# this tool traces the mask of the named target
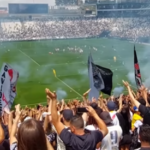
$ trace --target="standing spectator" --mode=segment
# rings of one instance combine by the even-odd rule
[[[87,107],[88,112],[93,116],[97,123],[99,128],[102,131],[95,130],[97,131],[93,131],[86,133],[84,130],[84,122],[81,116],[74,116],[71,120],[70,124],[70,128],[71,132],[68,131],[64,126],[59,119],[59,118],[56,107],[57,100],[56,99],[56,93],[53,93],[47,89],[46,88],[46,92],[52,100],[52,121],[60,137],[66,146],[66,150],[95,150],[98,143],[102,141],[103,137],[105,137],[106,136],[108,132],[107,128],[105,124],[98,116],[92,107]]]
[[[116,149],[114,150],[119,150],[119,143],[122,137],[122,130],[120,126],[118,125],[114,125],[112,124],[112,120],[110,116],[109,112],[102,112],[100,115],[101,119],[104,121],[107,126],[108,129],[108,133],[102,141],[101,146],[101,150],[111,150]]]
[[[139,103],[141,102],[139,102],[135,99],[133,95],[130,87],[128,82],[124,81],[123,82],[127,89],[129,93],[131,100],[131,101],[134,105],[135,106],[136,106],[143,117],[143,124],[147,124],[150,125],[150,107],[149,106],[145,106],[141,104]],[[146,96],[147,94],[146,89],[144,92]],[[145,98],[146,103],[148,103],[147,100],[147,98]]]
[[[148,125],[143,125],[142,127],[141,125],[139,136],[140,134],[141,148],[140,150],[150,150],[150,126]]]
[[[113,123],[115,125],[119,125],[119,121],[116,114],[118,112],[116,110],[117,106],[116,105],[113,101],[109,101],[107,104],[108,109]]]
[[[48,141],[44,132],[44,130],[40,123],[32,119],[30,119],[26,121],[23,122],[20,126],[17,133],[18,138],[16,140],[16,136],[17,126],[20,116],[21,112],[20,109],[20,105],[17,105],[16,108],[16,116],[12,128],[10,136],[10,150],[40,150],[54,150]]]

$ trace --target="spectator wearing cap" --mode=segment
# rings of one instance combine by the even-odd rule
[[[101,150],[111,150],[116,149],[114,150],[119,150],[119,143],[122,137],[122,130],[120,126],[118,125],[116,125],[112,124],[112,120],[110,115],[109,112],[104,111],[104,113],[103,111],[100,115],[101,118],[105,123],[108,129],[108,133],[102,141],[101,146]]]
[[[108,132],[107,128],[105,124],[98,116],[95,111],[92,107],[88,106],[86,108],[90,115],[92,115],[96,121],[100,130],[92,131],[87,133],[84,129],[84,122],[81,116],[73,116],[70,122],[70,128],[71,132],[67,131],[69,130],[65,128],[64,124],[60,121],[57,111],[56,104],[57,102],[56,93],[51,92],[49,89],[46,89],[46,92],[48,96],[52,99],[52,109],[53,107],[51,114],[52,112],[52,122],[54,125],[56,129],[58,134],[64,143],[66,147],[66,150],[95,150],[98,143],[102,141],[103,137],[105,137],[106,136]]]
[[[117,106],[116,105],[113,101],[109,101],[107,104],[107,107],[109,111],[110,117],[111,115],[112,123],[115,125],[119,125],[119,121],[117,115],[116,116],[117,111],[116,110]]]
[[[65,128],[69,130],[71,118],[73,117],[73,111],[70,109],[65,109],[61,111],[61,114],[60,119],[63,124]],[[57,150],[66,150],[66,149],[65,145],[61,139],[58,134],[57,135]],[[57,132],[54,126],[53,127],[54,131]]]

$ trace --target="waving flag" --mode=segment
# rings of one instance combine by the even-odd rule
[[[5,108],[7,109],[10,109],[14,101],[14,99],[16,96],[16,86],[19,75],[20,74],[8,65],[9,64],[4,63],[1,70],[0,75],[1,80],[0,83],[0,115]]]
[[[135,79],[138,89],[142,86],[142,81],[141,77],[140,68],[138,62],[137,56],[135,48],[135,45],[134,48],[134,61],[135,75]]]
[[[96,66],[98,69],[99,73],[100,73],[104,83],[104,87],[101,91],[106,94],[109,95],[111,95],[111,93],[113,85],[112,81],[113,73],[110,69],[102,67],[103,66],[96,65]]]
[[[94,71],[95,67],[94,63],[93,65],[93,60],[91,55],[90,53],[88,60],[88,69],[89,77],[90,85],[90,89],[91,89],[89,93],[89,98],[87,98],[91,101],[93,97],[97,99],[98,99],[99,95],[100,87],[97,86],[101,85],[98,83],[101,82],[101,77],[100,77],[97,75],[96,75],[96,71]],[[98,78],[94,78],[94,73],[92,72],[95,72],[95,76],[98,76],[96,77]]]
[[[95,97],[97,99],[99,96],[99,92],[101,91],[106,94],[111,95],[112,86],[112,82],[113,72],[109,69],[102,67],[93,63],[93,60],[91,55],[90,53],[88,60],[88,68],[89,72],[90,88],[91,90],[89,94],[89,99],[91,100],[92,97]]]

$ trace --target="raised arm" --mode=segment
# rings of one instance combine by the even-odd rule
[[[107,135],[108,131],[107,127],[105,123],[103,121],[97,114],[94,109],[90,106],[88,106],[86,107],[91,116],[94,118],[98,125],[98,127],[102,133],[104,137]]]
[[[91,90],[90,88],[89,90],[84,93],[83,95],[83,99],[84,103],[87,103],[88,99],[87,101],[87,96]]]
[[[147,90],[143,85],[140,90],[142,95],[142,96],[146,102],[146,106],[150,106],[149,105],[147,97]]]
[[[20,109],[20,104],[19,104],[15,106],[16,110],[15,115],[16,113],[16,116],[12,126],[12,129],[10,135],[10,145],[16,142],[17,142],[16,135],[17,127],[20,117],[21,112]]]
[[[132,93],[131,89],[128,82],[124,81],[123,82],[127,89],[130,97],[131,102],[135,105],[133,106],[137,106],[135,107],[139,108],[140,104],[134,97]]]
[[[64,126],[61,122],[57,111],[57,97],[55,92],[52,92],[48,89],[45,90],[47,95],[52,99],[52,105],[51,110],[52,122],[55,127],[56,130],[59,135],[65,127]]]
[[[52,102],[51,98],[47,95],[48,107],[48,113],[50,113],[49,118],[48,116],[50,123],[52,121],[51,112]]]
[[[11,111],[9,115],[8,123],[8,127],[9,135],[10,136],[12,128],[13,122],[13,115],[14,111]]]
[[[121,112],[122,108],[122,102],[123,98],[122,100],[123,94],[121,94],[119,98],[119,110],[118,108],[117,113]]]

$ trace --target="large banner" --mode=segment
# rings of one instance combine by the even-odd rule
[[[17,81],[19,77],[19,73],[13,69],[13,68],[8,65],[9,64],[4,63],[1,70],[0,75],[1,80],[0,81],[0,115],[5,108],[10,109],[11,109],[11,107],[13,103],[16,96],[16,87]]]

